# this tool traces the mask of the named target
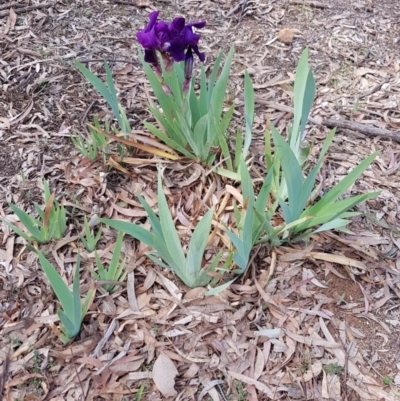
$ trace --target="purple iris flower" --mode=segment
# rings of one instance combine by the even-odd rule
[[[202,29],[207,23],[203,21],[185,24],[185,18],[181,17],[176,18],[170,23],[158,20],[159,11],[155,11],[150,14],[150,20],[147,26],[137,34],[138,41],[145,50],[144,60],[148,63],[152,64],[155,72],[163,86],[164,91],[171,96],[171,92],[164,82],[162,84],[162,72],[157,53],[158,51],[161,55],[167,72],[172,71],[174,61],[177,62],[185,61],[183,91],[187,95],[192,75],[194,61],[193,52],[198,56],[201,62],[205,62],[205,55],[199,51],[198,44],[201,36],[193,32],[193,28]]]
[[[141,31],[137,33],[137,37],[138,41],[145,50],[145,61],[154,65],[158,65],[158,61],[156,52],[159,51],[163,56],[163,58],[170,57],[176,62],[186,60],[186,52],[191,48],[197,55],[202,63],[205,59],[205,55],[198,50],[198,43],[200,39],[200,35],[193,32],[193,27],[200,29],[206,25],[206,21],[185,24],[185,18],[181,17],[175,18],[170,24],[163,21],[157,21],[159,12],[155,11],[150,14],[150,20],[147,26]]]
[[[200,39],[200,35],[193,32],[193,27],[200,29],[206,25],[205,21],[185,25],[185,19],[181,17],[175,18],[169,26],[170,39],[164,43],[164,50],[167,51],[177,63],[186,59],[186,49],[191,48],[197,54],[201,62],[204,62],[205,58],[204,53],[199,52],[198,43]]]

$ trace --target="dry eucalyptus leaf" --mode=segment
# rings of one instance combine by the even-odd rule
[[[161,352],[154,365],[153,370],[153,379],[157,388],[161,392],[164,397],[173,397],[177,395],[177,391],[174,389],[175,377],[179,374],[174,364],[171,359],[167,356]]]

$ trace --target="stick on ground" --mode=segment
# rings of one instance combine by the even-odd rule
[[[305,5],[313,7],[322,9],[325,8],[330,8],[332,7],[328,4],[325,4],[321,2],[317,1],[303,0],[291,0],[290,3],[290,4],[299,5]]]
[[[39,4],[25,7],[21,8],[17,8],[14,10],[17,15],[21,13],[22,13],[43,8],[49,7],[52,5],[47,3],[46,3],[44,4]],[[0,13],[0,17],[4,17],[9,15],[9,10],[5,10],[7,11],[1,11]]]
[[[395,141],[400,143],[400,131],[392,131],[371,126],[351,121],[331,119],[327,119],[322,122],[323,125],[330,128],[335,128],[335,127],[344,129],[353,130],[361,133],[368,136],[380,136],[393,139]]]

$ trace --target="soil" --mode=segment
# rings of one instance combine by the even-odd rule
[[[348,233],[316,234],[306,244],[277,248],[261,247],[245,275],[218,296],[204,297],[204,289],[189,290],[172,272],[160,268],[144,256],[148,249],[125,236],[123,250],[130,278],[111,296],[100,285],[77,339],[64,346],[57,337],[57,302],[34,252],[4,224],[0,224],[0,393],[4,400],[278,400],[400,400],[400,219],[399,141],[339,128],[318,179],[323,194],[373,151],[380,155],[346,195],[380,191],[378,196],[360,206]],[[0,217],[16,221],[7,202],[11,202],[30,213],[35,213],[34,202],[43,205],[43,178],[48,180],[57,200],[68,208],[68,228],[64,239],[40,247],[70,285],[78,251],[82,253],[81,293],[85,294],[93,283],[89,269],[95,267],[95,254],[85,251],[79,239],[85,218],[120,218],[147,226],[146,214],[133,194],[140,192],[156,209],[157,156],[129,147],[125,155],[132,156],[130,162],[122,162],[116,146],[93,162],[82,156],[72,144],[70,136],[89,134],[87,124],[97,117],[102,125],[115,123],[107,104],[76,69],[75,59],[105,80],[104,59],[110,64],[118,95],[133,130],[131,139],[142,141],[152,139],[142,123],[154,121],[148,106],[151,95],[138,55],[136,32],[145,27],[150,11],[160,10],[162,19],[169,20],[180,14],[190,21],[207,20],[199,47],[207,54],[206,69],[208,75],[218,53],[236,47],[226,102],[236,104],[231,133],[243,128],[243,81],[246,68],[255,87],[256,105],[252,147],[254,182],[265,173],[264,132],[271,122],[285,135],[293,117],[293,80],[299,57],[306,46],[318,89],[304,140],[311,146],[310,163],[314,164],[328,131],[323,122],[331,118],[347,120],[400,134],[400,9],[393,0],[310,0],[186,0],[47,0],[5,1],[0,7]],[[217,203],[229,196],[225,181],[206,173],[204,166],[181,159],[178,163],[164,161],[166,195],[184,243],[202,211],[202,202],[211,187]],[[98,246],[103,260],[109,264],[117,234],[105,226]],[[218,212],[227,224],[232,221],[233,196]],[[210,257],[225,244],[220,232],[209,247]],[[277,337],[259,334],[270,329],[281,329]],[[169,390],[162,386],[163,380],[174,385]]]

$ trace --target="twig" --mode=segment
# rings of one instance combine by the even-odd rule
[[[380,136],[393,139],[395,141],[400,143],[400,131],[392,131],[385,129],[378,128],[363,124],[352,121],[342,120],[328,119],[324,121],[323,120],[322,124],[327,127],[332,128],[336,128],[334,127],[345,129],[358,131],[362,134],[369,136]]]
[[[293,107],[274,102],[262,99],[262,98],[255,97],[255,102],[256,104],[260,104],[273,109],[287,113],[294,113],[294,111]],[[310,116],[309,116],[308,120],[314,124],[320,126],[321,124],[318,120]],[[240,100],[244,101],[243,100],[243,95],[239,95]]]
[[[331,323],[334,328],[337,332],[337,337],[342,345],[345,358],[344,364],[343,381],[342,381],[344,385],[345,389],[345,399],[347,399],[348,386],[346,385],[348,373],[348,369],[349,355],[346,347],[340,335],[340,333],[338,333],[339,329],[333,321],[331,321]]]
[[[28,7],[18,8],[15,10],[16,14],[17,14],[34,10],[44,8],[49,7],[53,4],[46,3],[45,4],[41,4],[29,6]],[[0,12],[0,17],[8,16],[9,14],[9,10],[4,11]],[[9,7],[8,4],[7,7]]]
[[[290,4],[297,5],[305,5],[313,7],[322,9],[327,8],[331,8],[331,6],[317,1],[309,0],[291,0],[290,3]]]
[[[275,119],[273,123],[276,128],[278,124],[285,115],[289,113],[286,112],[284,111],[282,112],[281,112],[279,116]]]
[[[351,121],[344,120],[328,119],[321,122],[314,118],[309,116],[308,120],[314,124],[321,126],[321,124],[329,128],[337,128],[346,129],[359,132],[361,134],[369,136],[380,136],[386,138],[390,138],[395,141],[400,143],[400,131],[392,131],[385,129],[378,128]],[[269,101],[255,97],[255,103],[261,104],[274,109],[277,110],[289,113],[293,113],[294,111],[292,107],[274,102]],[[240,99],[243,100],[243,96],[240,96]]]
[[[75,371],[77,377],[81,388],[83,400],[84,401],[86,400],[86,398],[83,386],[81,380],[79,376],[79,373],[77,369],[73,360],[74,355],[71,348],[70,347],[71,359],[72,363],[74,367]]]
[[[0,10],[6,10],[12,8],[20,8],[24,6],[24,4],[22,4],[19,2],[10,2],[7,4],[0,5]]]
[[[373,94],[381,89],[381,88],[384,84],[389,82],[390,81],[390,77],[387,77],[384,81],[378,84],[371,89],[371,90],[364,94],[359,97],[359,99],[362,99]]]
[[[224,17],[228,17],[238,10],[242,5],[244,2],[244,0],[242,0],[238,3],[227,12],[224,16]]]
[[[137,64],[137,62],[136,61],[132,61],[119,59],[108,59],[105,58],[101,59],[81,59],[77,60],[81,63],[98,62],[105,62],[103,61],[112,62],[120,62],[130,64]]]
[[[214,383],[215,381],[215,386],[220,396],[222,397],[223,401],[228,401],[221,386],[221,385],[223,382],[222,380],[218,380],[218,379],[213,371],[212,375]]]
[[[9,362],[10,349],[8,349],[7,353],[6,353],[3,365],[3,369],[2,373],[0,377],[0,397],[2,397],[3,392],[5,384],[7,380],[7,377],[9,373]]]
[[[88,106],[86,110],[83,114],[80,120],[80,124],[83,125],[84,125],[84,123],[90,111],[96,102],[96,98],[95,100],[93,100],[89,106]]]
[[[360,66],[372,55],[370,51],[367,51],[366,55],[364,56],[362,60],[358,61],[356,65],[359,66]]]

